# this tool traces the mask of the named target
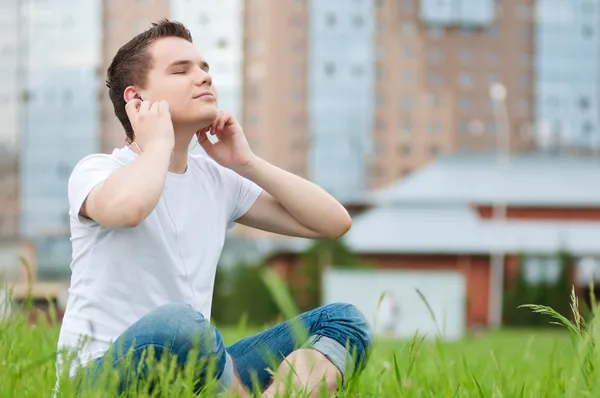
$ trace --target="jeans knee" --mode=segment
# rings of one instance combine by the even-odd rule
[[[184,303],[170,303],[160,307],[147,316],[146,326],[152,329],[154,344],[162,346],[168,349],[169,353],[176,356],[178,363],[186,366],[190,355],[193,351],[197,362],[215,361],[216,378],[220,376],[225,366],[226,358],[225,345],[219,331],[199,312],[189,305]]]
[[[356,306],[346,303],[334,303],[326,307],[327,318],[331,324],[331,328],[335,329],[339,333],[340,343],[348,347],[350,354],[356,354],[356,358],[357,362],[363,362],[368,356],[373,347],[374,339],[374,333],[371,324],[360,310]]]

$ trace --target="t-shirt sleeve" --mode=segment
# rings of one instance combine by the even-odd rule
[[[261,187],[246,178],[241,176],[230,169],[226,169],[225,174],[225,185],[229,195],[229,214],[230,214],[228,226],[232,227],[236,221],[249,211],[264,190]]]
[[[71,174],[68,184],[69,214],[74,217],[83,222],[84,220],[79,216],[79,212],[85,200],[94,187],[106,179],[116,170],[122,165],[107,155],[101,154],[97,154],[88,156],[81,160],[75,167]]]

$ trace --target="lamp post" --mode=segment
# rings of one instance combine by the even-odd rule
[[[489,89],[489,95],[493,103],[495,123],[497,127],[496,132],[496,169],[498,176],[496,187],[498,190],[494,201],[493,212],[493,219],[496,224],[502,225],[506,219],[506,201],[501,199],[505,185],[501,183],[505,177],[506,171],[510,163],[510,132],[507,107],[506,102],[507,91],[505,86],[500,83],[493,83]],[[489,317],[489,325],[495,328],[500,327],[502,322],[502,316],[504,280],[504,250],[503,246],[504,242],[497,242],[491,253],[490,288]]]

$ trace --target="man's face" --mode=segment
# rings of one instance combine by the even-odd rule
[[[140,91],[139,95],[145,100],[155,101],[164,100],[169,103],[174,126],[182,126],[200,129],[209,125],[216,119],[218,110],[216,94],[212,87],[212,79],[208,71],[208,65],[198,52],[192,43],[180,38],[171,37],[157,40],[148,49],[153,60],[152,68],[148,75],[145,89]]]

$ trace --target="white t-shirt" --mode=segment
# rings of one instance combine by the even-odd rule
[[[67,304],[58,342],[59,350],[77,351],[77,361],[70,368],[70,375],[74,374],[79,366],[103,355],[114,341],[131,325],[157,307],[170,302],[187,302],[209,319],[217,263],[221,254],[227,229],[253,205],[262,191],[260,187],[229,169],[222,167],[210,158],[200,155],[188,155],[188,169],[182,174],[168,173],[163,193],[155,209],[137,228],[108,229],[78,215],[81,205],[93,187],[105,179],[114,171],[134,161],[138,155],[127,147],[114,150],[112,154],[98,154],[87,156],[76,165],[69,180],[68,190],[72,248],[71,279]],[[57,359],[57,372],[62,373],[60,355]],[[88,340],[84,345],[82,339]]]

